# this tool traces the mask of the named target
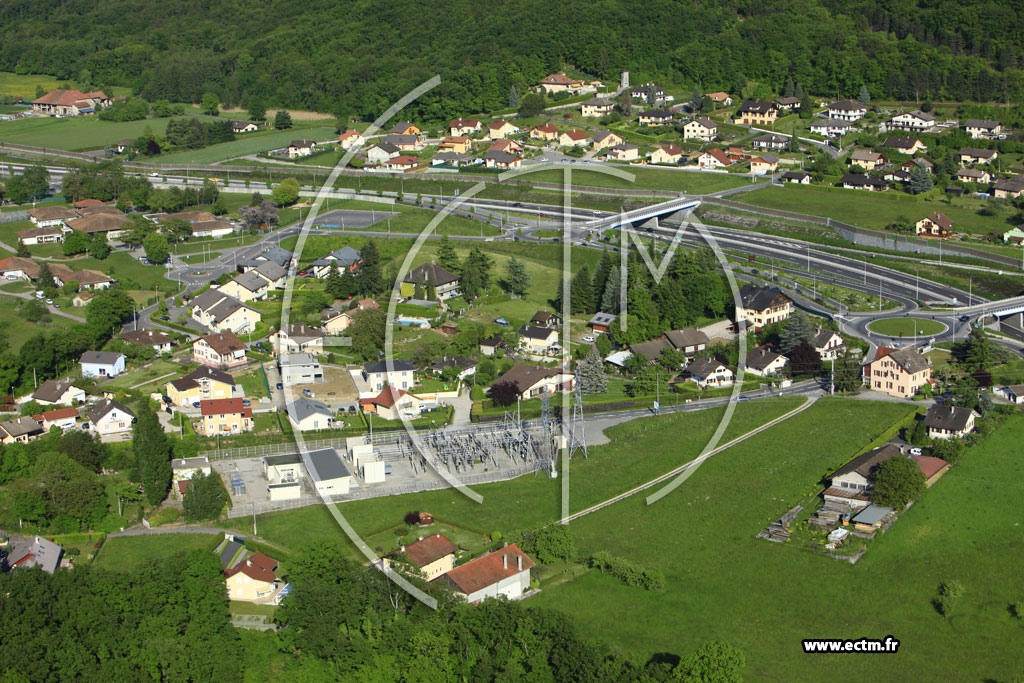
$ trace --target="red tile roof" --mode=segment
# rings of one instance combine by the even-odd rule
[[[201,415],[205,416],[217,414],[240,414],[244,417],[252,417],[253,413],[251,407],[244,407],[242,398],[227,398],[223,399],[214,399],[202,400],[200,404]]]
[[[48,411],[41,414],[42,418],[48,421],[52,421],[72,417],[77,417],[78,413],[76,409],[71,407],[64,408]]]
[[[408,392],[389,386],[383,389],[378,396],[373,399],[372,403],[386,408],[390,408],[403,396]]]
[[[567,136],[571,139],[576,141],[586,139],[589,137],[586,132],[578,129],[574,129],[565,132],[562,134]]]
[[[67,90],[57,89],[37,99],[33,100],[33,104],[45,104],[59,106],[70,106],[80,101],[87,99],[106,99],[105,94],[99,91],[84,93],[77,90]]]
[[[422,568],[448,555],[458,551],[458,546],[441,534],[435,534],[405,546],[405,552],[407,556],[417,567]]]
[[[519,549],[517,545],[513,544],[475,559],[450,571],[446,575],[462,593],[469,595],[509,577],[513,576],[534,566],[534,562]],[[522,571],[518,567],[518,560],[522,557]],[[506,562],[503,558],[507,558],[507,569]]]
[[[249,555],[234,567],[224,571],[226,577],[234,576],[235,574],[242,573],[255,580],[271,583],[278,579],[274,571],[277,567],[277,561],[260,552],[256,552]]]
[[[918,465],[926,479],[930,479],[945,468],[949,467],[949,463],[942,459],[934,457],[921,455],[910,456]]]

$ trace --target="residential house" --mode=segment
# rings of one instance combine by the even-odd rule
[[[931,362],[914,348],[907,347],[897,351],[887,347],[879,347],[876,352],[876,357],[863,366],[864,383],[872,390],[904,398],[912,398],[922,386],[930,382],[932,373]]]
[[[770,101],[750,100],[745,100],[740,106],[734,116],[735,122],[742,125],[757,126],[764,126],[771,125],[775,122],[778,112],[774,104]]]
[[[684,328],[677,330],[670,330],[656,339],[664,339],[668,341],[674,349],[691,356],[700,351],[704,351],[709,340],[706,334],[702,331],[695,328]]]
[[[18,279],[28,281],[35,280],[38,276],[40,266],[30,259],[19,257],[10,257],[5,259],[0,260],[0,279],[11,280]]]
[[[888,182],[892,182],[909,183],[911,178],[911,174],[905,170],[889,168],[883,172],[882,179]]]
[[[22,416],[6,421],[0,422],[0,443],[7,445],[14,443],[27,443],[41,436],[45,432],[41,423],[31,416]]]
[[[1020,244],[1024,243],[1024,223],[1020,226],[1014,227],[1002,234],[1002,239],[1004,243],[1008,243],[1012,242],[1016,244]]]
[[[772,101],[780,112],[787,112],[787,113],[799,108],[801,102],[799,97],[792,96],[786,97],[785,96],[776,98]]]
[[[894,149],[901,154],[912,155],[916,153],[927,149],[923,143],[918,138],[904,137],[897,137],[889,136],[883,141],[883,146]]]
[[[695,139],[704,142],[712,142],[716,139],[718,124],[706,117],[698,117],[686,122],[683,127],[683,139]]]
[[[58,243],[63,241],[64,231],[58,227],[38,227],[20,231],[16,233],[20,243],[26,246],[31,246],[43,244]]]
[[[705,97],[709,97],[716,107],[728,107],[733,104],[733,100],[729,94],[719,91],[705,94]]]
[[[651,153],[650,158],[651,163],[660,164],[677,164],[681,162],[683,158],[684,152],[678,145],[673,144],[669,144],[658,147]]]
[[[323,342],[324,336],[322,332],[303,323],[289,323],[286,328],[282,328],[271,335],[270,339],[274,353],[308,353],[315,354],[323,352]]]
[[[520,348],[525,352],[535,354],[545,354],[553,349],[558,348],[558,334],[557,330],[546,327],[539,327],[531,325],[524,325],[519,328],[518,333],[521,337],[520,342]]]
[[[431,166],[444,166],[452,168],[457,168],[478,163],[480,160],[466,154],[455,152],[442,152],[434,155],[431,159]]]
[[[419,136],[411,134],[390,134],[383,137],[382,142],[393,145],[401,151],[416,151],[422,149],[424,145]]]
[[[49,432],[50,428],[55,426],[62,430],[72,429],[76,427],[78,415],[77,409],[70,407],[66,407],[58,409],[47,411],[32,417],[37,421],[41,423],[43,431]]]
[[[357,271],[362,259],[361,252],[349,246],[345,246],[329,254],[310,265],[309,270],[316,278],[325,278],[329,275],[332,264],[341,272],[347,270],[353,273]]]
[[[316,142],[311,140],[293,140],[287,148],[286,152],[289,159],[310,156],[316,149]]]
[[[779,163],[779,159],[773,155],[769,154],[764,154],[751,160],[750,165],[751,174],[768,174],[777,171]]]
[[[222,399],[210,399],[200,401],[201,426],[198,431],[208,437],[239,434],[251,431],[254,425],[252,408],[244,405],[242,398],[226,398]]]
[[[547,76],[541,80],[539,86],[545,93],[570,92],[574,92],[583,87],[584,81],[567,76],[563,73],[555,73]]]
[[[217,289],[211,289],[191,299],[188,305],[193,319],[213,330],[237,333],[251,331],[262,318],[260,313],[237,299]]]
[[[628,143],[623,143],[609,148],[605,153],[605,158],[618,161],[630,161],[639,159],[639,147]]]
[[[248,361],[246,356],[247,346],[235,334],[229,331],[224,331],[207,335],[196,340],[193,344],[193,360],[207,366],[223,369],[245,365]]]
[[[671,125],[673,118],[672,112],[661,109],[652,109],[640,113],[638,120],[639,126],[656,126]]]
[[[390,134],[395,135],[418,135],[421,131],[420,127],[408,122],[398,122],[390,129]]]
[[[192,237],[201,238],[213,238],[224,237],[235,233],[235,229],[231,222],[226,220],[216,219],[218,220],[198,221],[190,224],[189,227]]]
[[[496,598],[503,596],[511,601],[520,598],[530,589],[530,571],[534,564],[514,543],[470,561],[443,574],[444,579],[458,595],[470,603],[477,603],[489,598]]]
[[[451,136],[469,136],[481,131],[481,124],[480,120],[476,119],[456,118],[451,120],[449,124],[449,131]]]
[[[943,439],[962,438],[974,430],[976,414],[973,409],[944,404],[934,404],[928,410],[925,417],[928,437],[932,439]]]
[[[594,148],[597,151],[615,146],[623,143],[624,139],[616,133],[606,130],[602,130],[594,135],[592,139]]]
[[[852,173],[848,173],[843,175],[840,183],[843,188],[873,191],[885,191],[889,188],[884,180],[863,174]]]
[[[858,165],[867,170],[874,170],[884,165],[887,162],[883,155],[873,151],[861,149],[856,149],[849,155],[848,162],[849,165]]]
[[[820,135],[828,138],[841,137],[841,136],[855,131],[856,129],[852,123],[848,121],[828,118],[829,119],[820,119],[810,124],[809,128],[811,133]]]
[[[282,353],[277,362],[282,382],[288,385],[307,384],[320,382],[324,381],[323,371],[319,362],[316,357],[309,353]]]
[[[459,548],[442,534],[437,533],[409,544],[400,546],[398,552],[404,553],[406,558],[425,576],[427,580],[431,581],[454,569],[456,557]],[[383,558],[384,566],[389,566],[390,562],[387,558]]]
[[[49,574],[53,574],[60,565],[63,557],[63,550],[62,546],[39,536],[34,536],[21,542],[14,544],[2,562],[3,568],[7,570],[26,569],[37,567]]]
[[[278,246],[274,246],[239,264],[239,268],[240,272],[255,268],[264,263],[270,261],[275,263],[285,270],[295,262],[290,251],[285,250]]]
[[[864,117],[868,111],[865,105],[849,100],[840,100],[828,105],[827,110],[827,117],[831,119],[851,122],[856,121]]]
[[[934,164],[930,161],[922,157],[918,157],[905,161],[900,168],[907,171],[912,171],[916,168],[921,168],[929,174],[932,174],[934,169]]]
[[[178,406],[193,406],[203,400],[210,399],[231,398],[234,393],[236,383],[233,377],[225,372],[208,366],[203,366],[179,379],[172,380],[166,384],[165,390],[167,397],[171,399],[171,403]]]
[[[29,219],[37,228],[51,227],[61,228],[66,221],[73,220],[81,216],[76,210],[61,206],[49,205],[28,210]]]
[[[1003,398],[1011,403],[1019,405],[1024,403],[1024,384],[1014,384],[1016,385],[1000,386],[993,388],[993,393],[997,396]]]
[[[125,372],[126,368],[126,358],[123,354],[111,352],[87,351],[79,358],[83,377],[103,378],[108,377],[115,377]]]
[[[487,153],[498,152],[503,152],[514,155],[522,154],[523,150],[522,146],[514,140],[501,138],[503,139],[492,140],[485,152]]]
[[[385,168],[389,170],[406,172],[416,168],[420,162],[418,158],[406,155],[400,155],[387,161],[383,164]]]
[[[488,150],[485,154],[485,167],[490,168],[510,169],[522,167],[522,159],[518,156],[511,153],[495,150]]]
[[[131,431],[132,425],[136,418],[135,414],[125,406],[111,399],[103,399],[88,410],[85,415],[87,421],[85,426],[95,433],[101,435],[123,434]]]
[[[531,139],[538,139],[546,141],[556,140],[559,135],[559,129],[552,123],[548,122],[531,128],[529,135]]]
[[[781,175],[781,181],[785,183],[810,184],[812,179],[811,174],[801,171],[787,171]]]
[[[959,157],[961,165],[974,164],[978,164],[989,163],[998,157],[998,151],[993,149],[963,148],[959,152]]]
[[[987,170],[971,168],[961,168],[955,173],[955,178],[961,182],[988,185],[991,181],[991,176]]]
[[[709,357],[700,357],[695,359],[688,364],[684,373],[685,378],[696,383],[700,388],[732,386],[734,380],[734,374],[732,370],[716,359]]]
[[[751,142],[751,146],[757,149],[770,150],[776,151],[785,149],[789,143],[789,138],[781,135],[768,133],[754,138]]]
[[[844,346],[844,340],[839,334],[831,330],[818,328],[810,343],[815,349],[822,361],[833,360],[839,358]]]
[[[519,128],[509,122],[502,119],[495,119],[488,124],[487,135],[488,139],[494,139],[505,138],[520,132]]]
[[[443,357],[433,360],[430,366],[430,371],[436,375],[442,375],[447,369],[454,368],[458,370],[457,379],[462,380],[476,373],[477,361],[466,358],[445,355]]]
[[[120,333],[119,338],[128,342],[151,347],[158,354],[171,352],[172,348],[172,338],[163,331],[148,329]]]
[[[72,89],[56,89],[32,101],[32,109],[34,113],[60,117],[70,117],[93,114],[97,111],[108,107],[113,100],[101,91],[82,92]]]
[[[338,136],[338,146],[343,149],[348,150],[354,147],[358,148],[366,143],[366,138],[358,131],[354,129],[349,129]]]
[[[774,352],[762,347],[757,347],[746,356],[745,363],[745,368],[747,372],[759,376],[776,376],[785,367],[788,362],[788,358],[783,355]]]
[[[750,284],[744,284],[739,291],[741,304],[735,307],[735,318],[737,327],[741,327],[741,323],[754,327],[755,332],[766,326],[787,319],[793,312],[793,301],[778,288],[774,286],[762,287]]]
[[[224,570],[227,593],[229,600],[253,602],[265,602],[270,600],[279,587],[279,580],[275,573],[278,565],[277,561],[260,552],[248,553],[236,564],[232,567]]]
[[[931,131],[935,126],[935,116],[918,110],[912,112],[904,113],[894,116],[889,122],[889,127],[905,130],[916,131]]]
[[[461,154],[465,154],[471,151],[471,139],[465,136],[445,136],[437,146],[437,151],[442,153],[445,152],[453,152]]]
[[[530,324],[535,326],[553,329],[557,329],[561,326],[562,320],[558,314],[546,311],[537,311],[531,319]]]
[[[269,282],[253,270],[248,270],[216,288],[221,292],[242,302],[246,302],[265,299],[269,290]]]
[[[996,198],[1017,198],[1024,194],[1024,176],[1017,176],[1010,179],[997,179],[993,185],[993,193]]]
[[[610,329],[617,317],[615,314],[601,312],[597,312],[588,323],[588,325],[593,331],[597,332],[610,333]]]
[[[30,399],[43,406],[54,405],[74,406],[85,402],[86,392],[72,384],[69,379],[62,380],[52,379],[44,381],[31,395]]]
[[[351,483],[351,473],[335,449],[331,448],[326,448],[311,452],[306,456],[308,461],[307,471],[317,493],[322,496],[343,495],[348,494]]]
[[[368,383],[371,391],[378,392],[388,385],[397,389],[410,389],[414,384],[414,377],[415,365],[407,361],[395,359],[390,361],[379,361],[365,365],[362,372],[363,379]]]
[[[581,108],[581,115],[584,117],[590,117],[599,118],[610,114],[614,109],[614,103],[608,99],[600,97],[595,97],[582,103]]]
[[[388,142],[380,142],[367,149],[366,154],[367,161],[372,164],[381,165],[401,154],[401,150],[396,146]]]
[[[918,221],[915,225],[915,231],[918,236],[947,238],[953,234],[953,221],[942,213],[936,212],[929,216]]]
[[[996,139],[1003,133],[1001,124],[997,121],[968,119],[964,123],[964,127],[967,133],[974,139]]]
[[[480,342],[479,349],[481,354],[487,356],[493,356],[500,347],[501,349],[504,345],[503,341],[500,335],[496,335]]]
[[[91,214],[66,222],[66,226],[72,230],[88,234],[103,234],[108,241],[119,239],[131,223],[131,219],[127,216],[120,212],[104,212]]]
[[[823,491],[823,497],[826,502],[845,504],[854,509],[862,509],[869,506],[874,472],[881,463],[893,457],[902,457],[900,449],[892,444],[888,444],[858,456],[834,472],[829,479],[829,487]]]
[[[508,383],[514,386],[517,396],[524,400],[546,394],[572,391],[574,384],[574,374],[559,368],[547,368],[520,364],[514,366],[492,384]]]
[[[426,407],[426,403],[419,397],[407,391],[390,386],[387,386],[375,397],[366,402],[364,409],[374,413],[386,420],[400,420],[404,416],[413,418],[418,417],[421,411]]]
[[[257,131],[259,128],[256,123],[249,121],[237,121],[232,121],[231,125],[232,131],[236,134],[242,134]]]
[[[558,138],[558,145],[565,147],[586,147],[590,145],[590,137],[585,131],[578,129],[572,129],[561,133]]]
[[[332,428],[334,424],[334,411],[325,403],[305,397],[300,397],[288,405],[286,412],[293,429],[300,431],[313,431]]]
[[[631,94],[633,99],[639,99],[651,106],[659,106],[665,103],[666,100],[664,88],[652,82],[649,82],[633,88]]]
[[[732,165],[732,161],[724,151],[718,148],[713,148],[702,153],[698,158],[698,163],[701,168],[715,169],[718,168],[726,168]]]
[[[421,286],[426,290],[432,285],[435,291],[435,300],[444,301],[460,295],[459,285],[460,281],[458,276],[433,263],[424,263],[411,270],[401,282],[401,296],[406,297],[411,297],[415,294],[417,285]]]

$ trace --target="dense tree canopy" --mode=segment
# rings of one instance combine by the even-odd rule
[[[569,63],[596,77],[614,82],[622,69],[630,69],[634,83],[652,79],[706,91],[723,89],[746,96],[781,92],[790,81],[815,94],[856,98],[864,85],[872,97],[1016,100],[1024,96],[1024,75],[1020,70],[1024,16],[1011,4],[941,1],[911,7],[890,3],[825,0],[742,2],[721,0],[683,5],[667,0],[603,4],[522,0],[491,6],[465,2],[421,8],[359,1],[345,4],[288,0],[272,6],[212,0],[188,11],[178,4],[141,0],[102,0],[87,4],[45,0],[11,0],[0,5],[0,69],[84,80],[95,86],[126,85],[149,101],[200,101],[210,92],[223,104],[262,109],[264,105],[314,109],[364,118],[374,117],[413,87],[439,72],[443,83],[405,110],[412,119],[440,120],[454,115],[509,107],[511,88],[522,94],[543,76]]]

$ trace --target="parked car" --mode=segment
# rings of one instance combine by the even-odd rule
[[[582,339],[583,342],[590,343],[596,342],[596,335],[592,335],[588,334],[583,336]]]
[[[304,396],[311,397],[313,395],[311,390],[307,388],[302,389],[302,393]]]
[[[41,299],[45,297],[45,293],[42,291],[37,291],[36,290],[35,295],[37,299]]]
[[[47,305],[51,305],[53,304],[53,300],[48,298],[44,301]]]
[[[60,304],[59,303],[55,303],[53,304],[54,308],[58,309],[60,308]]]
[[[247,398],[243,398],[243,406],[246,407],[250,407],[251,403],[250,399]]]
[[[159,317],[159,320],[164,321],[170,321],[170,316],[165,315]]]
[[[282,390],[283,388],[283,383],[279,382],[275,385],[278,390]]]
[[[200,408],[200,402],[198,401],[196,401],[191,405],[195,408]]]
[[[920,448],[911,448],[909,451],[910,455],[915,456],[920,456],[923,454],[923,450]]]

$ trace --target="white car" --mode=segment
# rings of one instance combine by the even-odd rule
[[[151,172],[150,177],[157,177],[155,178],[161,177],[160,174],[156,173],[152,173]]]
[[[46,299],[45,303],[48,305],[52,305],[53,304],[53,300],[51,299]]]
[[[596,336],[594,335],[585,335],[581,338],[583,342],[591,343],[596,342]]]
[[[909,454],[913,456],[920,456],[923,454],[923,450],[920,448],[912,448],[909,450]]]
[[[45,297],[45,293],[42,291],[37,291],[36,290],[35,295],[37,299],[41,299]]]

